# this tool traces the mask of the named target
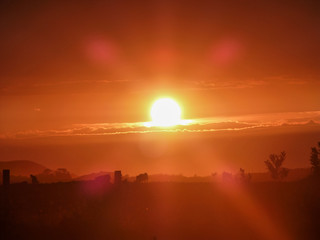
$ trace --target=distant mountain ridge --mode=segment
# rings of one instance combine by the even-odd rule
[[[0,161],[0,167],[1,173],[3,169],[10,169],[10,173],[11,175],[22,176],[29,176],[30,174],[34,174],[33,175],[42,173],[47,167],[29,160],[15,160],[11,161]]]

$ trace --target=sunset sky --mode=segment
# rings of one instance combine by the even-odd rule
[[[0,161],[23,159],[31,160],[52,168],[65,167],[76,174],[121,169],[124,173],[135,174],[142,172],[198,175],[207,175],[213,172],[237,170],[241,167],[251,171],[265,171],[264,161],[272,153],[287,152],[286,166],[294,168],[309,166],[310,148],[320,141],[320,30],[320,2],[311,0],[291,1],[278,0],[262,1],[161,0],[155,1],[138,0],[132,1],[31,1],[15,1],[3,0],[0,6]],[[169,97],[176,100],[182,109],[182,117],[193,121],[189,125],[166,128],[147,127],[142,124],[151,120],[150,111],[153,102],[162,97]]]

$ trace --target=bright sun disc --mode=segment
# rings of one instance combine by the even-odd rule
[[[178,104],[173,99],[167,98],[163,98],[158,100],[153,104],[153,105],[151,109],[152,125],[154,126],[158,126],[165,127],[172,126],[180,124],[181,120],[181,110]]]

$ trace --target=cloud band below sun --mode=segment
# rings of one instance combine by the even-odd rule
[[[174,133],[175,132],[194,132],[199,133],[204,132],[219,132],[242,131],[254,129],[263,129],[273,127],[281,127],[304,126],[320,128],[320,111],[311,111],[307,112],[288,112],[248,115],[228,117],[205,118],[188,120],[183,120],[183,124],[170,127],[158,127],[154,126],[149,122],[117,123],[98,123],[76,124],[64,129],[38,130],[29,130],[13,133],[4,133],[0,135],[0,139],[17,138],[54,137],[57,136],[80,136],[109,135],[132,134],[157,133],[162,132]]]

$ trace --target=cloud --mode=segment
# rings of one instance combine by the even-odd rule
[[[187,83],[188,87],[186,87],[190,90],[203,90],[224,89],[233,89],[252,88],[266,85],[269,83],[267,81],[250,79],[251,80],[233,80],[223,81],[219,80],[211,81],[188,81]]]
[[[113,87],[118,86],[122,86],[122,84],[127,84],[133,81],[126,79],[115,79],[111,80],[105,79],[82,79],[78,80],[50,80],[31,82],[25,81],[27,82],[11,83],[7,84],[0,87],[0,93],[3,95],[10,95],[14,94],[23,95],[34,94],[57,93],[66,92],[70,95],[70,92],[81,92],[90,89],[100,89],[112,86]]]
[[[278,76],[265,77],[257,79],[251,78],[253,79],[242,79],[238,80],[234,79],[222,80],[223,79],[205,80],[194,80],[186,81],[186,88],[190,90],[206,90],[229,89],[243,89],[261,87],[265,86],[282,85],[286,86],[289,85],[318,85],[320,82],[318,77],[304,77],[304,78],[280,75]]]
[[[14,133],[1,134],[0,138],[4,139],[11,138],[26,138],[45,137],[68,136],[96,136],[111,135],[136,134],[170,132],[195,132],[199,133],[216,132],[244,131],[254,129],[264,129],[272,127],[320,127],[320,111],[312,111],[308,112],[291,112],[277,113],[261,114],[227,117],[211,118],[193,119],[189,125],[181,125],[169,128],[147,127],[145,122],[123,123],[101,123],[75,124],[66,129],[58,130],[31,130]]]
[[[265,77],[264,80],[271,83],[272,82],[276,84],[281,84],[296,85],[300,85],[315,84],[319,84],[319,76],[312,76],[314,77],[309,76],[299,77],[283,75],[278,75],[280,76]]]
[[[144,92],[154,91],[155,84],[161,82],[159,79],[150,77],[150,79],[122,78],[117,79],[107,78],[101,78],[89,79],[85,78],[73,79],[64,79],[60,80],[52,79],[43,79],[40,81],[33,81],[26,79],[26,81],[20,81],[11,83],[10,81],[4,81],[4,84],[0,84],[0,93],[3,95],[21,95],[55,93],[67,93],[69,94],[73,92],[78,93],[87,92],[88,90],[95,91],[106,91],[110,90],[115,91]],[[224,89],[250,89],[271,86],[293,86],[305,85],[313,87],[314,85],[318,86],[320,82],[318,77],[303,77],[305,78],[282,76],[271,76],[273,77],[254,78],[244,79],[243,78],[235,79],[231,78],[227,79],[195,80],[197,79],[183,80],[172,79],[172,84],[168,87],[170,90],[193,91],[226,90]]]
[[[52,86],[65,85],[69,85],[86,84],[101,84],[118,83],[128,82],[130,81],[125,79],[119,80],[108,80],[102,79],[100,80],[68,80],[64,81],[46,82],[41,82],[33,84],[34,87],[47,86]]]

